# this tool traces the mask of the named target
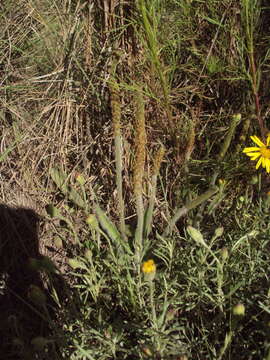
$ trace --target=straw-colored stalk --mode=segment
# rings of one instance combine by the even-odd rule
[[[145,118],[145,113],[143,96],[140,90],[135,93],[135,98],[134,96],[136,110],[135,111],[136,130],[135,139],[135,146],[136,148],[133,179],[134,183],[134,192],[136,204],[137,220],[137,225],[135,235],[135,252],[136,260],[138,264],[141,262],[141,257],[143,246],[143,232],[144,216],[143,193],[143,181],[145,161],[146,151],[146,141]]]
[[[153,218],[153,214],[155,199],[156,197],[157,179],[162,161],[165,153],[165,149],[163,145],[161,145],[154,158],[153,165],[151,183],[151,192],[149,201],[149,205],[145,216],[144,229],[144,236],[146,239],[149,235],[151,231]]]
[[[114,132],[115,152],[116,174],[116,180],[118,203],[118,207],[120,222],[120,230],[122,238],[126,241],[125,226],[125,213],[123,196],[122,181],[122,171],[123,167],[122,162],[123,152],[121,128],[121,105],[118,84],[114,83],[110,85],[111,95],[111,106],[113,126]]]
[[[195,122],[193,121],[191,121],[190,128],[189,136],[187,146],[185,152],[185,171],[188,172],[188,163],[190,159],[192,153],[194,149],[195,139]]]
[[[92,54],[93,50],[92,47],[93,27],[93,17],[92,12],[93,4],[92,6],[90,5],[86,14],[86,19],[84,27],[85,27],[85,62],[87,69],[91,69],[92,63]]]

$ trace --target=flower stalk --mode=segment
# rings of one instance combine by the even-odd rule
[[[115,153],[116,175],[117,196],[118,200],[118,207],[120,222],[120,232],[123,240],[127,241],[125,230],[125,212],[123,196],[122,181],[123,181],[122,177],[123,165],[122,166],[123,150],[121,128],[121,105],[119,92],[119,88],[117,83],[113,83],[110,85],[111,95],[111,106],[113,126],[114,131]]]
[[[143,193],[143,181],[145,161],[146,151],[146,141],[145,118],[145,108],[144,101],[141,89],[136,92],[135,97],[135,104],[136,108],[135,113],[136,128],[135,143],[136,148],[134,168],[134,175],[133,179],[134,183],[134,192],[136,204],[137,220],[137,225],[135,233],[135,257],[138,265],[141,261],[142,252],[143,248],[143,234],[144,216]]]
[[[165,153],[165,149],[163,145],[161,145],[155,156],[153,164],[152,174],[151,185],[151,192],[150,196],[148,209],[147,209],[144,222],[144,238],[147,238],[151,232],[153,219],[154,205],[156,196],[157,180],[158,175],[163,158]]]

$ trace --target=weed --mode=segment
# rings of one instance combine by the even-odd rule
[[[1,201],[13,207],[0,213],[1,232],[0,261],[1,288],[0,297],[3,322],[0,328],[2,341],[0,359],[171,359],[269,359],[270,350],[269,327],[269,184],[266,140],[269,109],[269,36],[267,32],[270,12],[267,1],[196,0],[80,1],[23,1],[19,4],[4,0],[0,6],[1,23],[0,42],[1,53],[0,128],[0,181]],[[18,215],[20,206],[33,208],[40,216],[39,241],[35,235],[35,249],[29,247],[28,225]],[[256,139],[260,131],[262,140],[258,154],[247,152],[255,161],[259,156],[267,172],[252,168],[242,153],[250,134]]]

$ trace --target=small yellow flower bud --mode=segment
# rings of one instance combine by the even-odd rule
[[[151,273],[156,271],[156,266],[154,262],[155,261],[151,259],[143,263],[142,268],[143,273]]]
[[[217,228],[216,228],[215,232],[214,236],[215,234],[215,238],[217,238],[221,236],[222,236],[223,232],[224,232],[224,228],[223,227],[219,227]]]
[[[174,319],[177,314],[177,310],[172,308],[170,309],[169,309],[166,315],[166,321],[170,321]]]
[[[233,308],[233,314],[239,316],[243,316],[245,313],[245,306],[242,304],[240,303],[236,305]]]
[[[233,117],[238,123],[241,119],[241,113],[236,113],[238,114],[234,114]]]
[[[71,267],[75,270],[79,268],[85,268],[84,264],[82,262],[75,258],[72,258],[68,259],[68,262]]]
[[[189,225],[187,228],[187,231],[189,235],[190,235],[192,239],[199,243],[203,243],[204,241],[203,236],[200,231]]]
[[[85,254],[84,254],[86,259],[89,261],[93,260],[92,259],[92,255],[93,255],[91,250],[89,249],[88,248],[85,252]]]
[[[156,270],[156,266],[154,262],[154,260],[150,259],[142,264],[142,272],[143,272],[145,276],[145,280],[147,281],[151,281],[155,278]]]
[[[92,229],[97,230],[99,229],[99,226],[98,221],[95,215],[93,214],[91,214],[87,217],[86,222]]]
[[[228,249],[225,247],[221,249],[220,254],[221,252],[221,256],[224,262],[225,261],[226,261],[229,256]]]
[[[76,181],[82,186],[85,185],[86,181],[83,175],[82,174],[78,174],[76,177]]]
[[[221,179],[218,180],[218,182],[220,186],[224,186],[226,184],[226,180],[221,178]]]

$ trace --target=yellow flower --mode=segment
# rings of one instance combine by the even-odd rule
[[[155,260],[150,259],[142,264],[142,271],[144,274],[144,280],[148,282],[152,282],[154,280],[156,273],[156,265],[154,261]]]
[[[82,186],[85,185],[86,181],[83,175],[79,173],[80,174],[77,174],[76,178],[75,178],[78,183]]]
[[[146,274],[152,273],[156,272],[156,266],[154,262],[155,261],[151,259],[143,263],[142,268],[143,273]]]
[[[233,308],[233,314],[236,315],[240,316],[245,314],[245,306],[242,304],[240,303],[236,305]]]
[[[226,184],[226,180],[221,178],[218,180],[220,186],[222,186]]]
[[[270,173],[270,134],[268,134],[266,144],[265,144],[256,136],[251,136],[252,141],[259,146],[257,147],[250,147],[244,148],[243,152],[253,160],[259,159],[258,160],[256,165],[256,169],[258,169],[262,164],[262,167],[266,169],[267,173]]]

